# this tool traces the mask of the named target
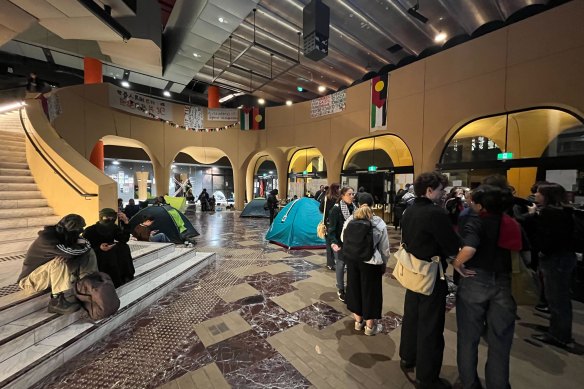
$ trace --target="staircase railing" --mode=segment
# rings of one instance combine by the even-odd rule
[[[87,193],[74,182],[74,180],[65,173],[61,171],[57,164],[42,148],[34,138],[29,132],[26,127],[23,115],[23,107],[19,111],[19,115],[21,124],[26,136],[35,150],[56,174],[74,190],[81,196],[86,198],[91,197],[97,197],[99,194],[91,193]]]

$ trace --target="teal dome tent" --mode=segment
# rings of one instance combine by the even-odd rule
[[[311,198],[301,198],[290,203],[277,214],[266,236],[266,240],[289,249],[318,249],[325,248],[325,241],[316,235],[317,226],[322,219],[322,214],[319,210],[319,202]]]

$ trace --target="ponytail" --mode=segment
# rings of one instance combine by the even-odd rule
[[[366,219],[370,220],[373,216],[373,212],[371,208],[370,208],[368,204],[364,203],[365,204],[361,204],[359,208],[355,211],[353,215],[354,219]]]

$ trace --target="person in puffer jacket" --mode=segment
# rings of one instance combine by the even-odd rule
[[[381,319],[383,299],[382,290],[382,280],[390,254],[390,247],[386,224],[380,217],[373,215],[372,207],[374,202],[372,195],[363,191],[359,196],[360,206],[346,221],[343,228],[343,232],[350,221],[354,219],[370,219],[373,230],[373,243],[375,248],[373,256],[368,262],[352,261],[347,261],[347,289],[346,296],[347,308],[354,314],[355,322],[355,330],[360,331],[364,329],[365,335],[371,336],[380,332],[383,326],[375,321]]]

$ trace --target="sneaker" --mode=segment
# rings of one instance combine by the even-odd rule
[[[329,270],[334,271],[337,269],[333,266],[327,265],[326,268]]]
[[[345,293],[345,291],[341,289],[340,288],[337,292],[338,297],[340,301],[345,302],[346,298]]]
[[[369,336],[373,336],[379,333],[382,329],[382,325],[378,323],[379,324],[375,324],[374,327],[371,328],[367,326],[365,326],[365,335]]]
[[[355,321],[355,327],[354,327],[356,331],[362,331],[365,326],[365,321],[363,320],[360,322]]]
[[[549,314],[550,312],[549,306],[545,304],[539,304],[535,306],[535,310],[539,311],[540,312]]]
[[[51,296],[51,298],[48,307],[48,312],[50,313],[63,314],[69,314],[75,312],[81,308],[80,304],[76,302],[70,302],[66,300],[63,293],[60,293],[55,296]]]

